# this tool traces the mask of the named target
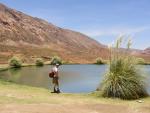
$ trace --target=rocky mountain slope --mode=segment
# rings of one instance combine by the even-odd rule
[[[144,50],[140,50],[132,52],[132,55],[139,57],[141,57],[145,59],[145,60],[150,62],[150,47],[148,48],[147,48]]]
[[[145,54],[149,54],[150,56],[150,46],[148,49],[147,47],[144,51]]]
[[[76,63],[90,63],[94,61],[97,57],[101,57],[105,59],[109,56],[109,53],[107,48],[103,45],[83,34],[70,30],[61,28],[56,26],[41,19],[27,15],[19,11],[9,8],[2,4],[0,4],[0,63],[5,63],[10,57],[14,55],[18,55],[22,57],[25,61],[29,61],[30,62],[33,58],[38,57],[49,58],[55,55],[59,56],[66,61],[70,61]]]

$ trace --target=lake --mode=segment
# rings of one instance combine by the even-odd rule
[[[104,74],[107,70],[108,66],[106,65],[63,65],[59,67],[60,83],[60,88],[62,92],[71,93],[84,93],[94,91],[99,85],[103,78]],[[10,81],[20,84],[22,84],[37,87],[41,87],[49,89],[52,89],[52,85],[51,78],[48,77],[48,74],[52,67],[51,65],[46,65],[42,67],[31,66],[27,67],[22,67],[21,69],[17,69],[15,68],[0,72],[0,78],[6,80]],[[147,84],[147,89],[150,94],[150,65],[146,65],[148,66],[140,66],[145,74],[147,78],[146,80]]]

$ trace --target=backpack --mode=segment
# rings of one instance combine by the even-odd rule
[[[53,71],[49,73],[49,77],[52,78],[54,78],[55,73]]]

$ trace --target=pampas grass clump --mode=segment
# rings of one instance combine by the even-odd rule
[[[137,68],[135,64],[136,64],[136,60],[135,58],[130,56],[125,53],[121,53],[119,50],[122,40],[122,38],[119,38],[116,43],[116,46],[112,49],[111,47],[110,50],[110,66],[108,72],[107,72],[103,81],[100,88],[102,92],[102,96],[105,97],[109,97],[125,99],[136,99],[147,96],[148,95],[146,91],[145,86],[144,78],[140,72]],[[131,41],[129,41],[127,45],[127,49],[129,49],[131,44]]]

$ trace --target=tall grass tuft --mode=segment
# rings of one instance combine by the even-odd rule
[[[102,92],[102,96],[105,97],[109,97],[125,99],[136,99],[147,96],[148,95],[146,91],[145,86],[144,78],[137,67],[136,66],[136,62],[137,62],[135,58],[128,55],[124,53],[120,53],[119,51],[120,45],[121,47],[122,38],[119,38],[116,43],[115,47],[112,48],[111,46],[110,51],[110,64],[108,72],[107,72],[103,81],[100,88]],[[129,41],[127,45],[127,49],[130,49],[131,43],[131,41]]]

